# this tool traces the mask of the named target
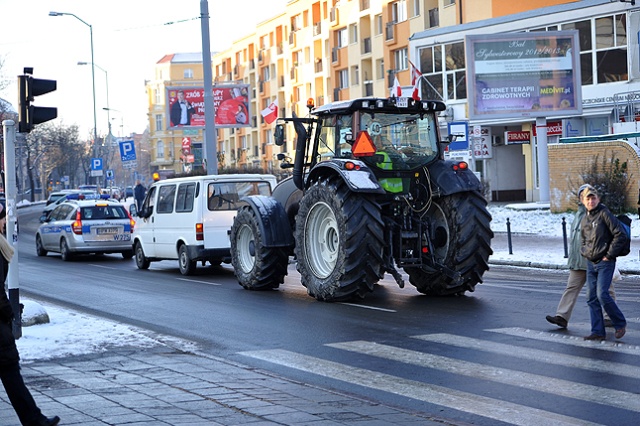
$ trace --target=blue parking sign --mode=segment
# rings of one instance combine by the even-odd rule
[[[102,158],[92,158],[91,161],[91,170],[96,170],[94,171],[102,170],[103,168]]]
[[[136,159],[135,145],[133,140],[126,140],[124,141],[120,141],[119,146],[121,157],[122,162],[130,161],[135,161]]]

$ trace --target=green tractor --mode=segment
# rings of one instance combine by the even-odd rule
[[[421,293],[428,295],[459,295],[476,288],[488,266],[493,234],[481,183],[465,162],[444,160],[443,147],[439,135],[437,115],[446,105],[438,101],[416,101],[410,98],[363,98],[336,102],[315,108],[309,104],[310,117],[283,118],[280,122],[293,122],[297,136],[294,162],[281,154],[282,168],[292,168],[292,176],[279,183],[271,196],[250,196],[238,211],[230,233],[232,261],[239,284],[250,290],[277,289],[286,276],[290,256],[294,256],[297,269],[309,295],[321,301],[342,301],[365,296],[388,272],[402,289],[406,278]],[[276,124],[275,143],[284,144],[284,124]]]

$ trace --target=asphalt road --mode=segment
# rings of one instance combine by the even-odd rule
[[[589,333],[588,314],[584,297],[579,299],[568,331],[559,331],[544,320],[544,315],[553,313],[566,282],[566,272],[504,267],[493,267],[475,292],[462,297],[429,298],[419,294],[410,284],[400,290],[390,276],[381,282],[374,293],[355,303],[321,303],[307,295],[292,264],[284,285],[278,290],[263,292],[247,291],[238,285],[230,266],[199,268],[195,277],[180,276],[176,262],[154,262],[148,271],[137,270],[134,260],[124,260],[120,255],[88,256],[64,263],[56,253],[37,258],[33,236],[40,210],[34,206],[20,211],[19,257],[21,293],[122,322],[198,342],[206,352],[294,379],[459,422],[486,425],[503,424],[636,424],[640,407],[640,351],[638,277],[628,278],[617,286],[618,300],[629,321],[629,331],[620,344],[614,344],[612,333],[605,344],[583,342],[581,337]],[[518,418],[500,417],[500,407],[517,406]]]

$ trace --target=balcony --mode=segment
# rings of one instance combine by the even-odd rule
[[[332,62],[333,63],[335,64],[339,62],[339,47],[333,47],[332,50],[331,54]]]
[[[370,0],[360,0],[360,11],[362,11],[366,10],[370,8]]]
[[[373,82],[369,81],[364,83],[364,96],[366,97],[373,96],[374,92]]]
[[[321,34],[322,30],[322,22],[320,21],[318,22],[313,24],[313,36],[316,36]]]
[[[255,68],[255,59],[250,59],[249,64],[249,66],[250,70],[254,70]]]
[[[279,43],[277,46],[277,54],[279,55],[283,54],[284,50],[283,47],[283,43]]]
[[[291,31],[289,34],[289,43],[291,46],[295,46],[296,42],[296,33],[295,31]]]
[[[385,41],[390,41],[395,39],[395,27],[396,23],[397,22],[393,21],[392,22],[388,22],[386,25],[385,32]]]
[[[315,73],[319,73],[323,71],[323,62],[321,58],[316,58],[316,63],[315,61],[314,67]]]
[[[362,54],[367,54],[371,53],[372,49],[371,38],[369,37],[365,37],[367,38],[362,39],[362,45],[361,43],[362,50]]]
[[[339,101],[340,99],[340,95],[341,89],[339,88],[335,88],[333,91],[333,102]]]

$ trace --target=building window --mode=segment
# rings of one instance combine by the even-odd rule
[[[580,54],[581,73],[582,85],[590,85],[594,83],[593,72],[593,50],[591,34],[591,21],[588,20],[576,22],[561,25],[563,30],[572,30],[570,29],[578,30],[579,34]]]
[[[447,97],[449,100],[454,99],[467,99],[466,88],[465,53],[463,42],[459,42],[445,45],[445,71],[447,82]]]
[[[271,75],[269,66],[265,66],[264,68],[263,66],[261,72],[262,76],[262,81],[268,81],[271,79],[270,75]]]
[[[356,65],[352,67],[351,68],[352,84],[355,85],[359,85],[359,67],[360,66]]]
[[[393,52],[394,58],[394,65],[396,71],[402,71],[408,69],[408,51],[407,47],[402,49],[398,49]]]
[[[349,26],[349,30],[350,42],[352,43],[356,43],[358,40],[358,28],[357,24],[352,24]]]
[[[349,77],[347,68],[339,71],[339,77],[340,89],[345,89],[349,87]]]
[[[158,131],[158,132],[163,130],[162,121],[163,116],[160,114],[156,114],[155,117],[155,130]]]
[[[429,27],[438,27],[439,25],[439,10],[438,8],[434,8],[429,10],[428,15],[428,19]]]
[[[627,55],[627,34],[626,15],[622,14],[599,18],[595,19],[596,45],[597,83],[604,83],[628,80]]]
[[[374,19],[375,21],[375,35],[382,35],[383,31],[383,24],[382,15],[378,14],[380,15],[375,15]]]
[[[377,79],[384,79],[385,75],[384,63],[383,59],[380,59],[376,60],[377,75]]]
[[[164,159],[164,144],[162,140],[158,140],[157,142],[156,149],[156,158],[162,160],[160,159]]]
[[[335,34],[336,36],[335,43],[336,47],[341,48],[347,46],[348,42],[348,37],[347,28],[343,28],[338,30],[337,30]]]
[[[411,8],[412,13],[412,17],[416,17],[420,16],[420,0],[411,0],[412,2],[412,10]]]
[[[154,91],[154,104],[159,104],[163,103],[161,101],[160,89],[159,88],[155,88]]]
[[[396,23],[406,21],[407,15],[406,0],[400,0],[391,4],[391,21]]]
[[[444,6],[452,5],[456,3],[456,1],[454,0],[444,0]]]
[[[184,79],[193,79],[193,69],[187,68],[185,68],[183,73]]]

